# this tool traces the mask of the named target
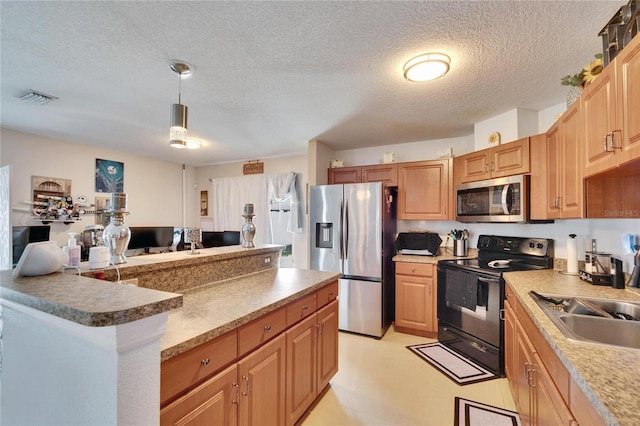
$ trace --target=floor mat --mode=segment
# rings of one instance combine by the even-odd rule
[[[419,356],[444,374],[459,385],[465,385],[493,379],[497,377],[496,375],[438,342],[434,343],[407,346],[407,348]]]
[[[465,399],[457,397],[455,399],[455,426],[484,426],[488,425],[497,426],[520,426],[521,424],[518,414],[515,412]]]

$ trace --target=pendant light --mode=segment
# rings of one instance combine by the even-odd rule
[[[170,134],[170,146],[176,148],[200,148],[202,144],[198,141],[188,140],[187,122],[188,118],[188,106],[181,104],[181,80],[193,73],[193,67],[184,62],[172,61],[170,65],[171,70],[179,75],[179,95],[177,104],[172,104],[171,109]]]

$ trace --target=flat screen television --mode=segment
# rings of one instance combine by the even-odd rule
[[[174,227],[130,227],[131,234],[131,238],[128,245],[128,249],[132,250],[141,249],[145,249],[157,247],[172,247],[174,240]]]
[[[17,264],[28,243],[49,241],[50,237],[50,226],[40,225],[38,226],[16,226],[12,227],[13,239],[13,257],[12,262],[14,266]]]

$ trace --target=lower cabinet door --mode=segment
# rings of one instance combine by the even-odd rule
[[[319,330],[318,343],[317,368],[318,372],[317,381],[318,381],[317,388],[318,394],[326,387],[330,380],[338,372],[338,340],[339,336],[338,331],[339,316],[338,301],[336,300],[317,312]]]
[[[285,399],[286,337],[284,333],[238,362],[238,376],[240,388],[239,425],[285,425]]]
[[[317,345],[319,330],[316,313],[286,332],[287,338],[287,380],[286,401],[287,425],[293,425],[304,413],[314,400],[317,394],[317,379],[316,375],[317,355]]]
[[[237,368],[235,364],[198,386],[182,397],[163,408],[160,412],[160,422],[161,426],[170,425],[191,426],[236,425],[238,412]]]

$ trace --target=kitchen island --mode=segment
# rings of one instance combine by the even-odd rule
[[[39,277],[12,278],[11,271],[0,271],[3,329],[2,422],[9,424],[130,424],[158,424],[160,402],[160,363],[234,330],[274,311],[294,305],[297,300],[307,298],[338,277],[334,273],[276,268],[281,246],[267,246],[246,250],[238,246],[207,250],[199,256],[182,252],[144,256],[104,272],[106,278],[144,277],[145,288],[88,278],[97,271],[89,271],[85,263],[80,268],[84,276],[79,276],[71,270]],[[149,277],[155,273],[161,288],[180,288],[179,293],[152,289]],[[203,274],[193,273],[199,269],[205,270]],[[216,271],[216,260],[222,267]]]
[[[546,343],[568,373],[568,383],[555,383],[560,393],[566,393],[567,405],[580,424],[636,425],[640,423],[640,414],[637,409],[640,404],[640,394],[635,391],[640,375],[640,350],[621,347],[579,342],[568,339],[554,324],[529,294],[531,290],[544,294],[565,295],[626,300],[640,303],[640,292],[636,289],[615,289],[605,286],[595,286],[576,277],[561,274],[556,270],[545,270],[541,271],[511,272],[504,274],[507,285],[516,300],[510,302],[522,307],[523,312],[539,332]],[[586,405],[580,405],[581,392],[584,396]],[[522,367],[518,366],[514,371],[516,375],[521,373]],[[561,380],[558,375],[554,375],[554,380]],[[542,357],[543,362],[548,361],[548,357]],[[598,415],[601,420],[593,418]]]

